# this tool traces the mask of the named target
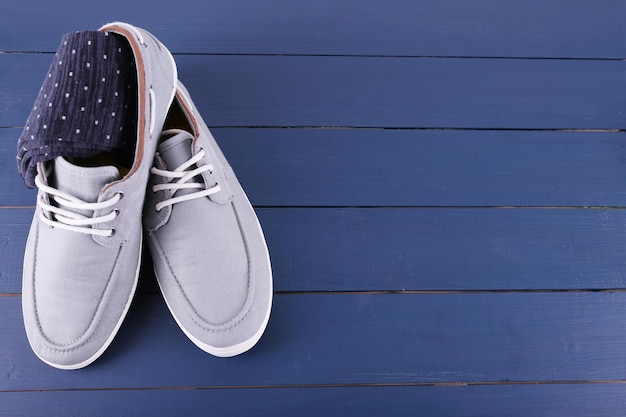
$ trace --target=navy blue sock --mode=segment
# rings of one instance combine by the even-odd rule
[[[86,158],[105,153],[114,154],[121,165],[131,166],[133,160],[136,140],[137,94],[137,79],[134,58],[127,41],[123,37],[113,33],[96,31],[71,32],[64,35],[18,142],[18,170],[28,187],[34,187],[37,163],[52,160],[58,156],[78,158]]]

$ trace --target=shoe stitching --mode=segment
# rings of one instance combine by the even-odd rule
[[[241,318],[227,327],[217,330],[212,330],[207,328],[200,323],[190,314],[190,319],[204,331],[211,333],[222,333],[230,330],[234,328],[246,319],[245,318],[251,313],[255,297],[255,285],[256,273],[253,280],[249,277],[255,271],[252,264],[253,260],[250,254],[244,228],[243,228],[235,205],[231,201],[231,205],[236,217],[239,228],[244,238],[243,240],[248,262],[248,291],[245,302],[242,307],[237,313],[238,314],[246,308],[246,312],[241,317]]]
[[[172,89],[175,87],[174,77],[171,77],[170,71],[166,72],[166,68],[158,64],[159,60],[150,52],[150,47],[144,53],[139,46],[135,47],[138,41],[136,36],[132,30],[118,24],[113,25],[102,29],[124,36],[128,41],[135,57],[137,64],[136,66],[138,74],[138,93],[139,101],[138,105],[139,109],[140,120],[138,121],[137,132],[141,132],[139,136],[138,141],[141,145],[137,147],[136,154],[136,160],[144,161],[146,142],[143,137],[146,132],[151,139],[152,135],[146,128],[146,119],[143,115],[146,109],[146,105],[149,104],[143,95],[148,90],[153,88],[152,84],[148,85],[146,78],[146,67],[153,73],[158,71]],[[134,174],[138,169],[142,162],[138,164],[135,162],[127,176]],[[170,53],[168,57],[172,64],[174,61]],[[174,63],[173,67],[175,74],[177,71]],[[143,101],[143,107],[140,105]]]
[[[93,323],[98,311],[104,297],[101,296],[92,318],[87,328],[87,330],[73,341],[63,344],[54,342],[45,335],[39,321],[39,317],[36,305],[35,308],[37,323],[39,329],[44,339],[50,344],[58,346],[70,346],[77,342],[89,332],[89,330]],[[99,321],[92,330],[90,336],[81,343],[71,349],[65,349],[55,348],[44,345],[45,348],[49,350],[61,353],[70,353],[77,350],[89,342],[95,335],[100,325]],[[112,275],[111,274],[103,292],[103,296],[106,293],[109,286]],[[120,247],[115,265],[116,265],[121,251]],[[33,286],[33,293],[34,291],[34,284]]]
[[[142,49],[139,48],[135,51],[132,46],[132,42],[130,42],[130,38],[137,39],[137,42],[142,46],[147,47],[152,46],[145,42],[143,35],[148,35],[148,37],[152,39],[155,47],[160,51],[166,50],[171,56],[171,52],[165,48],[162,44],[154,35],[144,30],[143,33],[139,33],[140,37],[132,30],[123,25],[118,24],[121,22],[115,22],[110,25],[107,25],[101,29],[121,35],[128,39],[131,47],[135,53],[135,55],[142,54],[149,55],[148,59],[153,68],[151,68],[152,73],[156,68],[160,72],[164,79],[174,86],[174,77],[169,77],[169,70],[166,74],[163,67],[156,65],[160,60],[156,59],[151,53],[147,52],[149,49],[142,53]],[[172,57],[170,61],[174,61]],[[144,69],[147,65],[143,65]]]
[[[156,234],[153,234],[154,240],[167,264],[170,272],[187,304],[187,313],[192,321],[203,330],[212,333],[220,333],[227,332],[241,323],[248,315],[251,311],[254,300],[254,279],[250,279],[250,275],[253,271],[252,264],[252,258],[249,251],[247,240],[243,239],[248,262],[248,283],[246,299],[241,308],[227,321],[223,324],[219,324],[206,321],[202,323],[193,316],[201,317],[191,303],[182,287],[164,250]],[[231,202],[241,232],[245,235],[236,209]],[[219,329],[211,329],[206,327],[206,323],[211,326],[220,327]],[[224,327],[227,322],[237,319],[236,321]],[[235,318],[242,314],[238,319]],[[244,314],[241,313],[246,310]]]
[[[255,297],[255,291],[256,273],[253,280],[249,276],[254,272],[253,263],[253,259],[250,252],[245,234],[245,229],[241,224],[240,217],[236,207],[231,201],[231,205],[236,217],[239,228],[244,238],[243,240],[248,262],[248,269],[249,273],[248,284],[248,293],[242,309],[237,313],[239,314],[247,305],[247,311],[241,317],[241,318],[231,325],[223,329],[217,331],[213,331],[203,326],[202,323],[197,322],[193,316],[190,318],[203,330],[209,332],[225,332],[235,327],[245,320],[245,318],[251,313]]]
[[[123,244],[118,250],[112,269],[101,297],[87,328],[82,334],[72,341],[67,343],[57,343],[51,340],[44,332],[40,322],[36,299],[35,284],[35,276],[37,260],[39,233],[39,227],[38,225],[36,239],[33,275],[32,284],[32,293],[34,304],[36,322],[41,335],[46,342],[56,346],[69,346],[76,343],[88,333],[91,331],[91,335],[81,343],[71,349],[54,348],[49,346],[44,345],[44,348],[53,351],[67,354],[77,350],[89,342],[95,335],[100,325],[100,321],[92,328],[96,316],[100,309],[103,299],[109,288],[114,271],[117,267]]]

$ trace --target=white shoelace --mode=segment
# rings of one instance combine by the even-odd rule
[[[82,210],[88,210],[93,212],[110,207],[117,203],[122,197],[122,193],[117,193],[109,199],[101,202],[92,203],[84,201],[78,198],[43,183],[38,176],[35,179],[36,185],[40,191],[38,200],[43,210],[40,214],[40,219],[45,223],[53,227],[57,227],[75,232],[108,237],[114,235],[115,229],[96,229],[91,226],[108,222],[116,218],[119,213],[116,208],[104,216],[94,217],[87,216],[67,209]],[[45,201],[43,194],[48,194],[50,201],[54,201],[58,206],[53,205]],[[54,214],[49,218],[43,213],[47,211]]]
[[[172,171],[160,169],[155,167],[151,168],[151,173],[161,176],[169,180],[167,183],[159,184],[153,186],[153,191],[156,192],[164,190],[169,190],[174,195],[178,190],[185,189],[200,189],[200,191],[166,199],[155,204],[155,208],[158,212],[163,208],[181,202],[208,196],[220,192],[220,187],[218,183],[206,190],[204,183],[187,182],[197,176],[205,172],[212,172],[213,166],[208,164],[202,165],[194,169],[186,171],[198,162],[205,156],[205,151],[201,150],[184,163]]]

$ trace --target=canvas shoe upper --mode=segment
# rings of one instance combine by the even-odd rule
[[[176,97],[165,124],[171,130],[164,130],[148,190],[144,212],[144,225],[157,279],[169,309],[182,330],[198,347],[216,356],[227,357],[242,353],[253,347],[263,334],[269,319],[272,301],[272,278],[269,257],[263,234],[255,213],[231,168],[193,104],[187,91],[179,81]]]
[[[91,167],[59,156],[53,161],[39,164],[37,179],[38,195],[36,207],[26,246],[24,259],[22,304],[25,326],[29,342],[36,355],[49,365],[62,369],[77,369],[88,365],[101,355],[115,336],[129,307],[137,284],[142,244],[141,219],[146,185],[164,120],[174,96],[177,77],[176,65],[169,51],[148,32],[125,23],[116,22],[103,26],[100,30],[116,33],[126,38],[134,54],[137,72],[138,97],[137,137],[133,164],[124,171],[104,161]]]

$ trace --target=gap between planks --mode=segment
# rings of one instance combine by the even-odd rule
[[[626,293],[626,288],[589,288],[587,289],[576,288],[572,289],[469,289],[447,290],[421,290],[417,289],[397,290],[356,290],[352,291],[340,290],[335,290],[321,291],[317,290],[311,291],[274,291],[274,296],[305,295],[404,295],[439,295],[462,294],[510,294],[514,293],[523,294],[543,294],[566,293]],[[159,296],[162,294],[157,291],[144,291],[138,290],[137,294],[143,294],[147,296]],[[21,297],[22,293],[0,293],[0,297]]]
[[[254,205],[255,209],[322,209],[335,209],[376,210],[380,209],[385,210],[393,209],[397,210],[410,209],[427,209],[478,210],[491,209],[504,210],[508,209],[551,210],[624,210],[626,206],[533,206],[529,205],[521,206],[432,206],[412,206],[408,205],[402,206],[398,205],[392,206],[341,206],[325,205],[313,206],[307,205],[295,206],[281,205],[283,206],[265,205]],[[4,206],[0,205],[0,210],[26,209],[30,210],[34,210],[37,206],[27,206],[23,205],[17,206]]]
[[[385,127],[375,126],[316,126],[312,125],[290,126],[271,126],[267,125],[261,126],[242,126],[212,125],[209,129],[274,129],[297,130],[391,130],[414,131],[477,131],[510,132],[572,132],[595,133],[621,133],[626,132],[626,129],[606,128],[520,128],[512,127],[508,128],[470,127],[443,127],[433,126],[417,127],[389,126]],[[15,125],[9,125],[5,126],[0,126],[0,129],[23,129],[25,126]]]
[[[309,53],[305,54],[293,53],[218,53],[200,52],[196,53],[190,52],[176,52],[172,51],[173,56],[209,56],[242,57],[301,57],[324,58],[360,58],[403,59],[473,59],[496,60],[541,60],[564,61],[624,61],[624,58],[618,57],[577,57],[569,56],[555,57],[511,56],[467,55],[422,55],[394,54],[390,55],[380,54],[321,54]],[[14,50],[9,50],[5,51],[0,51],[0,54],[4,54],[8,55],[13,54],[37,54],[50,55],[56,53],[53,51],[44,51],[24,50],[20,51]]]
[[[455,387],[478,386],[512,386],[535,385],[626,385],[626,380],[536,380],[520,381],[502,380],[500,381],[468,381],[446,382],[410,382],[388,383],[354,383],[324,384],[289,384],[267,385],[235,385],[213,386],[180,386],[158,387],[148,387],[84,388],[75,388],[57,389],[53,388],[43,389],[0,390],[0,394],[7,393],[31,393],[54,392],[86,392],[99,391],[103,392],[118,391],[176,391],[199,390],[257,389],[313,389],[336,388],[366,388],[389,387]]]

